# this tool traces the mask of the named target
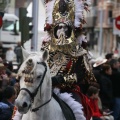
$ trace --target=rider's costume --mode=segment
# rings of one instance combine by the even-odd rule
[[[81,99],[84,99],[82,104],[87,104],[85,101],[85,97],[82,95],[78,86],[82,87],[81,91],[85,93],[89,85],[95,83],[95,79],[88,61],[89,60],[87,46],[87,40],[85,35],[83,34],[82,29],[82,24],[86,24],[84,17],[84,10],[89,11],[89,6],[92,2],[89,0],[47,0],[46,3],[46,23],[44,29],[44,30],[48,32],[43,41],[43,48],[47,48],[49,50],[50,56],[48,62],[51,70],[53,85],[59,87],[63,92],[65,91],[74,93],[78,92],[79,95]],[[87,107],[86,109],[84,105],[84,109],[89,111]],[[89,115],[85,115],[89,117],[86,119],[90,119]]]
[[[65,82],[62,81],[62,85],[59,87],[73,87],[74,83],[80,86],[82,85],[89,84],[95,82],[95,79],[88,62],[89,58],[88,59],[87,41],[86,37],[82,32],[82,26],[85,22],[84,17],[84,10],[89,11],[89,5],[91,4],[90,0],[50,0],[46,1],[46,23],[44,29],[48,33],[45,37],[43,42],[43,46],[48,49],[50,53],[49,64],[51,71],[52,76],[61,76],[64,78]]]

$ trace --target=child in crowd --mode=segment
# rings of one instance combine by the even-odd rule
[[[103,111],[99,109],[98,103],[99,93],[99,89],[95,87],[91,86],[90,86],[87,92],[88,100],[89,98],[89,103],[92,109],[93,116],[93,120],[114,120],[113,115],[112,117],[109,113],[105,112],[101,112]]]

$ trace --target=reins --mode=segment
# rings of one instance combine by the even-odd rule
[[[37,64],[41,64],[45,67],[45,71],[41,78],[41,81],[39,85],[36,89],[34,93],[31,93],[28,89],[24,88],[21,88],[20,91],[23,90],[25,90],[30,96],[32,100],[33,103],[34,99],[34,98],[38,92],[39,88],[41,89],[41,86],[42,84],[47,71],[47,66],[45,62],[37,62]],[[43,104],[35,108],[31,108],[31,111],[34,112],[38,111],[40,107],[41,108],[42,107],[51,101],[52,96],[51,94],[51,98]],[[39,79],[39,76],[38,77]]]
[[[39,110],[39,108],[43,107],[45,105],[51,101],[52,95],[51,98],[46,102],[38,107],[31,109],[32,112],[35,112]]]

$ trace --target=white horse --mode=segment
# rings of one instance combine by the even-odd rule
[[[48,53],[46,50],[43,52],[39,52],[41,53],[35,52],[29,53],[25,50],[23,48],[23,53],[24,61],[20,68],[18,72],[18,76],[20,77],[20,92],[15,102],[19,112],[18,111],[13,119],[14,120],[66,120],[64,116],[65,115],[66,116],[66,114],[63,114],[63,112],[60,106],[56,100],[52,97],[52,86],[50,72],[48,65],[46,61],[48,57]],[[71,112],[68,114],[69,118],[65,117],[70,120],[85,120],[84,114],[82,110],[83,108],[81,104],[76,101],[71,97],[72,95],[73,94],[64,93],[60,93],[58,89],[54,90],[55,94],[60,98],[70,107],[73,112]]]
[[[23,120],[65,120],[65,118],[62,112],[61,108],[58,103],[52,96],[52,86],[50,72],[49,68],[46,62],[46,61],[48,57],[48,52],[46,51],[38,53],[37,52],[31,53],[26,52],[28,51],[23,50],[24,61],[19,70],[18,74],[20,77],[20,92],[15,102],[19,112],[22,114],[23,114],[22,119]]]

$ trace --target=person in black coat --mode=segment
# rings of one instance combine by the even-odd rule
[[[98,58],[97,58],[95,63],[93,65],[93,73],[98,83],[99,83],[99,82],[101,78],[101,72],[103,64],[105,64],[107,61],[107,59],[104,59],[100,57]]]
[[[111,78],[113,86],[113,93],[114,97],[116,97],[120,98],[120,72],[118,71],[119,65],[118,60],[114,59],[113,59],[109,62],[112,68],[112,74]]]
[[[119,65],[118,60],[114,59],[113,59],[109,62],[112,68],[112,74],[111,78],[113,87],[113,93],[114,101],[113,112],[114,110],[113,115],[115,120],[120,120],[120,72],[118,71]]]
[[[100,96],[102,103],[103,109],[111,109],[112,105],[111,107],[112,104],[113,94],[112,82],[110,78],[110,77],[112,74],[112,70],[110,65],[108,64],[104,64],[102,67],[101,74],[101,78],[99,82],[100,86]]]
[[[0,42],[0,56],[3,60],[5,57],[5,49],[3,47],[2,42]]]
[[[113,55],[115,54],[111,53],[108,53],[105,55],[105,59],[106,58],[108,62],[112,60],[113,59]]]
[[[16,53],[17,62],[21,64],[22,62],[22,53],[21,44],[22,43],[18,42],[16,47],[14,49],[15,55]]]

